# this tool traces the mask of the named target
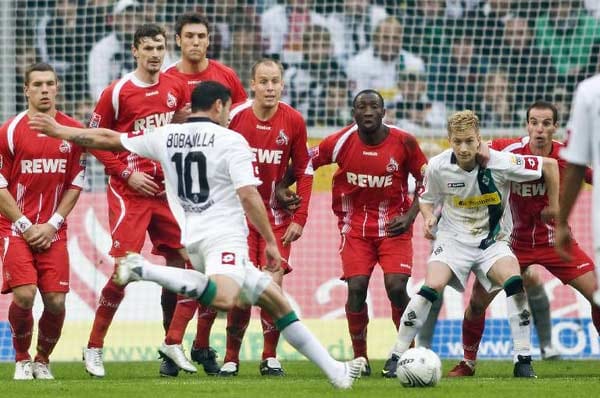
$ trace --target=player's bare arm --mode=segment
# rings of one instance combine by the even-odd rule
[[[586,171],[586,166],[577,165],[569,163],[564,172],[563,185],[560,200],[560,209],[557,220],[555,232],[555,249],[564,261],[571,261],[571,256],[570,251],[572,240],[568,224],[568,219],[579,194]]]
[[[0,214],[7,218],[13,222],[20,220],[22,221],[20,229],[22,237],[24,238],[27,243],[31,245],[31,241],[39,239],[41,232],[38,225],[32,224],[21,212],[14,198],[6,188],[0,188]]]
[[[394,236],[399,235],[405,232],[410,228],[419,212],[419,204],[418,195],[415,194],[413,200],[412,205],[405,214],[399,215],[395,217],[387,223],[386,227],[386,231],[389,236]]]
[[[39,113],[31,118],[29,122],[30,128],[40,131],[49,136],[73,142],[83,147],[116,151],[124,151],[125,149],[122,145],[120,139],[120,133],[107,129],[100,128],[86,129],[61,125],[53,118],[47,114]]]
[[[262,199],[255,186],[245,186],[240,188],[236,191],[247,217],[257,230],[266,242],[266,246],[265,251],[267,259],[266,270],[274,272],[281,268],[281,256],[278,249],[276,239],[270,225]]]
[[[541,215],[543,221],[548,222],[553,220],[558,216],[559,210],[559,179],[560,181],[558,163],[555,159],[544,157],[542,167],[542,175],[544,178],[546,184],[548,195],[548,206],[542,210]]]
[[[432,203],[427,203],[419,202],[419,208],[424,220],[424,237],[431,240],[435,239],[434,229],[439,219],[434,215],[434,207]]]

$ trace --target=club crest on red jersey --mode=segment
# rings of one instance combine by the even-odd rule
[[[391,156],[389,162],[386,167],[386,171],[389,173],[392,173],[398,171],[399,167],[399,165],[397,161],[392,157]]]
[[[69,153],[71,150],[71,144],[68,142],[64,140],[63,140],[59,147],[59,151],[62,153]]]
[[[222,264],[227,265],[235,265],[236,261],[236,258],[235,253],[229,252],[222,252],[221,259]]]
[[[177,105],[177,98],[170,92],[168,92],[167,95],[167,106],[170,108],[175,108]]]
[[[284,130],[282,128],[279,132],[278,136],[276,139],[276,144],[280,145],[288,145],[289,139]]]

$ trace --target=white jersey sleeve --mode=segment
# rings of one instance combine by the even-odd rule
[[[542,169],[543,161],[542,157],[528,155],[524,156],[506,152],[501,152],[490,149],[490,159],[487,167],[501,173],[504,178],[509,181],[520,182],[530,181],[538,179],[542,176]]]
[[[592,162],[592,136],[594,131],[593,116],[593,112],[590,106],[589,106],[585,88],[580,85],[576,91],[574,96],[570,115],[571,115],[567,128],[569,132],[567,147],[561,150],[560,156],[568,162],[578,165],[590,165]]]
[[[254,156],[246,140],[241,135],[235,136],[240,141],[230,147],[227,153],[229,158],[228,165],[228,169],[233,185],[236,190],[242,187],[251,185],[256,186],[261,184],[261,180],[256,177],[255,175],[253,163]]]
[[[161,160],[160,154],[165,151],[164,140],[164,134],[162,133],[162,129],[154,129],[152,128],[143,130],[140,134],[132,137],[128,137],[128,134],[121,134],[120,138],[123,146],[129,151],[143,157],[159,161]]]
[[[435,171],[437,168],[438,163],[434,160],[435,161],[431,162],[427,166],[425,174],[423,181],[423,189],[419,196],[419,200],[424,203],[434,204],[439,202],[443,193],[440,184],[440,178],[441,174]]]

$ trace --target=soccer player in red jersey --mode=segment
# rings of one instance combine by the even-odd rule
[[[367,327],[369,319],[366,298],[369,281],[376,262],[382,267],[387,295],[391,302],[392,318],[397,330],[401,316],[409,300],[406,290],[406,284],[412,269],[412,224],[418,212],[418,200],[411,200],[408,194],[408,173],[412,175],[419,184],[422,180],[427,161],[414,136],[393,126],[389,126],[382,123],[385,112],[383,97],[375,90],[364,90],[357,94],[353,101],[352,113],[355,123],[325,138],[317,147],[312,149],[312,164],[314,169],[335,162],[339,168],[333,176],[332,207],[337,216],[341,237],[341,257],[343,269],[343,279],[347,282],[348,292],[346,314],[355,357],[367,357]],[[382,372],[385,377],[394,377],[396,365],[387,361]],[[363,372],[370,375],[370,365]]]
[[[280,63],[271,59],[262,59],[255,63],[251,72],[251,88],[254,93],[254,99],[237,105],[232,109],[229,128],[240,133],[248,142],[255,155],[256,172],[263,183],[257,188],[269,213],[269,220],[276,236],[282,256],[285,260],[289,259],[292,242],[301,237],[307,218],[313,179],[307,147],[307,134],[305,122],[300,113],[280,100],[283,89],[283,69]],[[236,308],[228,313],[227,332],[227,351],[219,375],[224,376],[236,375],[239,368],[239,353],[242,340],[250,319],[250,308]],[[276,357],[276,349],[280,335],[273,321],[265,311],[261,311],[261,320],[264,338],[264,345],[260,370],[262,375],[282,376],[284,372]],[[297,182],[297,195],[302,198],[302,203],[292,215],[278,207],[274,191],[276,184],[282,180],[291,159],[293,166],[293,172]],[[256,230],[250,226],[248,240],[251,261],[261,269],[265,264],[264,251],[265,243]],[[281,287],[284,275],[292,271],[290,264],[286,260],[278,272],[270,273],[274,281]]]
[[[83,186],[85,166],[85,155],[80,147],[59,139],[47,137],[29,129],[28,122],[30,117],[41,112],[52,116],[62,124],[81,127],[79,122],[56,109],[58,79],[53,68],[46,63],[37,63],[28,67],[25,73],[24,92],[28,102],[28,109],[10,119],[0,127],[0,229],[3,276],[2,294],[13,293],[13,298],[7,313],[13,336],[13,346],[16,352],[14,380],[41,379],[54,379],[48,365],[49,357],[60,337],[65,315],[65,300],[69,287],[69,258],[67,248],[67,226],[65,219],[74,207]],[[38,326],[37,353],[32,363],[29,351],[32,339],[33,321],[32,309],[37,289],[41,292],[44,308]]]
[[[210,80],[219,82],[231,91],[233,104],[247,100],[247,95],[239,78],[233,69],[217,61],[207,58],[207,49],[210,44],[210,28],[208,19],[202,15],[191,13],[181,15],[178,19],[175,26],[176,36],[176,42],[181,51],[181,59],[166,69],[165,73],[179,78],[185,81],[189,88],[190,95],[196,85],[200,82]]]
[[[177,44],[181,50],[181,59],[166,70],[166,74],[180,78],[186,83],[190,94],[198,83],[209,80],[216,81],[222,84],[230,90],[233,103],[243,102],[248,98],[237,75],[234,70],[219,62],[206,57],[207,49],[210,44],[210,32],[208,19],[200,14],[184,14],[178,18],[175,28]],[[186,360],[181,347],[187,325],[192,318],[197,308],[199,307],[196,338],[191,349],[191,359],[202,365],[206,375],[216,375],[219,371],[219,367],[216,361],[216,351],[209,346],[210,330],[217,314],[216,310],[203,306],[196,301],[180,295],[164,344],[172,347],[173,354],[178,356],[182,360]]]
[[[186,256],[180,241],[180,230],[168,206],[164,191],[164,176],[160,165],[156,162],[125,151],[117,153],[93,150],[93,154],[103,163],[110,178],[107,193],[109,208],[109,223],[113,242],[110,255],[114,257],[116,263],[129,252],[139,253],[143,246],[147,231],[153,244],[153,253],[164,256],[168,265],[182,267]],[[132,52],[138,63],[135,71],[114,82],[104,90],[91,117],[90,127],[104,127],[123,132],[135,132],[169,123],[176,112],[184,107],[188,96],[188,89],[181,80],[160,72],[166,49],[166,33],[159,25],[147,24],[139,27],[134,36]],[[103,377],[105,373],[102,357],[105,336],[125,293],[124,287],[116,285],[110,278],[102,291],[87,347],[84,351],[85,368],[92,376]],[[163,311],[163,325],[167,331],[176,303],[176,295],[164,289],[161,300]],[[161,374],[175,376],[179,368],[166,358],[161,365]]]
[[[510,239],[511,247],[520,264],[522,273],[527,272],[530,265],[539,264],[543,266],[565,284],[569,284],[583,295],[592,305],[591,312],[594,325],[600,333],[600,309],[593,303],[592,298],[596,285],[593,260],[573,241],[573,258],[569,261],[563,261],[555,251],[555,229],[554,222],[547,223],[542,220],[543,212],[549,203],[544,180],[540,179],[535,181],[520,183],[513,182],[511,187],[510,204],[513,227]],[[558,159],[559,170],[562,176],[567,163],[559,157],[559,151],[564,147],[563,143],[552,140],[558,126],[558,109],[551,103],[539,101],[529,106],[527,113],[527,137],[511,139],[495,139],[489,144],[493,149],[523,155],[534,155]],[[469,304],[465,312],[463,324],[463,337],[464,359],[449,372],[449,376],[472,376],[475,371],[475,361],[485,325],[485,311],[498,292],[487,293],[476,280]],[[586,182],[592,183],[592,170],[588,168],[585,177]]]

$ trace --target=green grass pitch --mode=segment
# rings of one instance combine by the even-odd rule
[[[106,397],[143,397],[154,398],[205,397],[226,398],[230,397],[255,398],[331,397],[342,396],[371,398],[404,397],[504,397],[542,398],[557,397],[568,398],[575,397],[600,398],[600,361],[558,361],[550,362],[534,361],[534,367],[539,379],[516,379],[512,377],[512,364],[506,361],[487,361],[478,363],[477,373],[474,377],[455,379],[443,377],[439,385],[433,388],[404,389],[395,379],[383,379],[378,373],[383,365],[383,361],[372,361],[373,375],[357,380],[351,391],[337,391],[332,388],[317,367],[307,361],[283,362],[287,375],[281,378],[271,378],[261,377],[258,372],[258,362],[242,362],[239,376],[231,378],[206,377],[203,373],[194,375],[182,374],[176,378],[158,378],[158,362],[106,363],[107,376],[103,379],[92,379],[84,371],[82,363],[55,363],[51,365],[56,381],[12,381],[14,364],[10,363],[0,363],[0,397],[48,397],[52,398],[73,397],[83,398]],[[444,374],[457,362],[447,360],[443,362]]]

